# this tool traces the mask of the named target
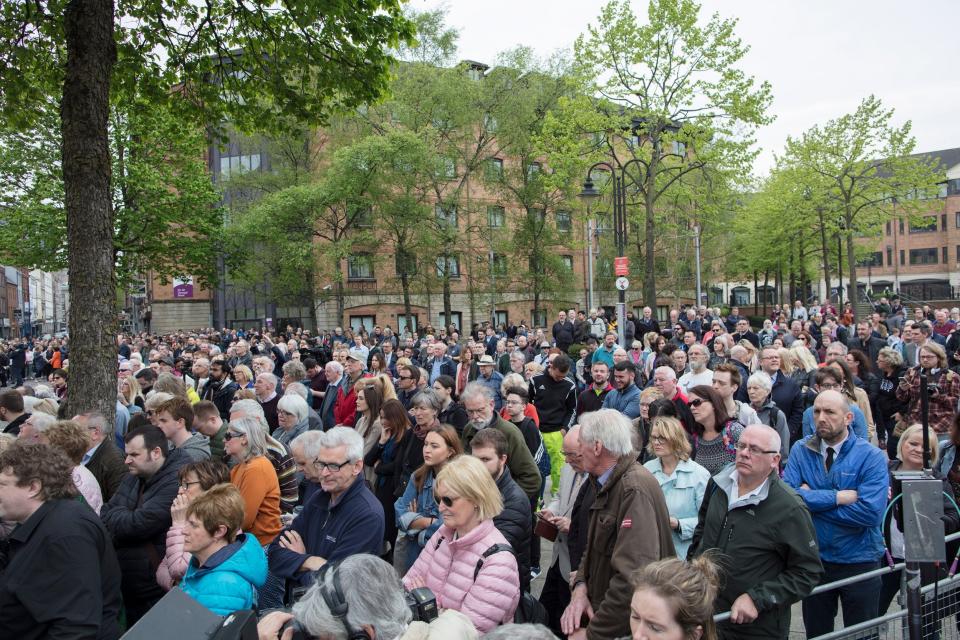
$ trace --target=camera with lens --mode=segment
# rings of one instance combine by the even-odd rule
[[[438,617],[438,610],[435,594],[428,588],[422,587],[406,592],[405,597],[406,602],[410,609],[414,621],[418,621],[429,623]]]

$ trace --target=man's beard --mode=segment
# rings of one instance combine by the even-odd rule
[[[478,430],[485,428],[491,422],[492,416],[485,419],[475,419],[471,420],[469,424],[474,428]]]
[[[690,368],[692,373],[699,373],[703,372],[706,368],[706,363],[699,361],[690,361]]]

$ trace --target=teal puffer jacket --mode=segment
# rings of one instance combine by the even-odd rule
[[[212,555],[203,566],[199,566],[195,556],[190,562],[180,586],[183,591],[217,615],[227,615],[235,611],[253,608],[256,601],[256,589],[264,584],[268,569],[266,555],[255,537],[247,534],[240,534],[235,541]]]

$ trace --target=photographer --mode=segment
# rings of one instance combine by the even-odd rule
[[[960,375],[947,368],[947,358],[943,348],[930,340],[919,349],[919,366],[910,368],[897,387],[896,399],[909,404],[909,412],[904,416],[906,425],[921,423],[920,374],[925,371],[928,376],[929,412],[929,426],[934,429],[940,439],[945,439],[951,427],[960,396]]]
[[[347,558],[341,562],[328,565],[318,573],[316,582],[294,606],[292,613],[279,611],[268,614],[258,624],[259,640],[291,640],[296,637],[323,640],[347,640],[355,633],[371,640],[418,640],[430,638],[448,640],[463,640],[479,638],[469,618],[454,610],[445,610],[437,617],[435,601],[412,606],[408,604],[401,584],[392,566],[376,556],[359,554]],[[413,620],[412,608],[417,609],[418,617],[430,620]],[[342,608],[339,616],[333,612]]]

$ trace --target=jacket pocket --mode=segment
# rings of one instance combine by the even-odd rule
[[[613,548],[616,540],[617,526],[616,517],[612,514],[600,514],[597,519],[597,523],[592,548],[602,555],[609,556],[613,555]]]

